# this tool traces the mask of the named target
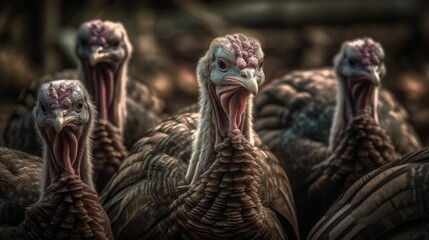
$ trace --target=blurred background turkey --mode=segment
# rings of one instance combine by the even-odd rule
[[[266,83],[285,73],[298,68],[313,68],[331,65],[333,57],[343,41],[368,35],[383,44],[386,54],[386,65],[389,69],[382,85],[392,91],[408,110],[413,123],[425,146],[429,144],[429,69],[429,2],[425,0],[394,1],[386,0],[374,1],[308,0],[266,1],[246,0],[232,1],[220,0],[200,1],[196,0],[140,1],[99,0],[91,1],[70,1],[42,0],[37,1],[5,0],[0,2],[0,89],[0,132],[2,131],[21,89],[46,73],[76,67],[73,57],[74,37],[79,26],[84,21],[97,18],[123,22],[134,49],[128,72],[149,82],[166,101],[169,112],[175,111],[196,101],[197,87],[194,71],[198,59],[213,37],[239,31],[253,35],[261,41],[266,55],[265,65]]]

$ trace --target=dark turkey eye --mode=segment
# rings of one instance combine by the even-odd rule
[[[83,108],[83,102],[81,101],[77,103],[76,107],[76,111],[80,112]]]
[[[221,71],[225,71],[227,69],[227,65],[226,64],[223,60],[219,59],[217,63],[219,68]]]
[[[40,108],[43,114],[47,114],[47,111],[45,106],[44,105],[40,105]]]
[[[120,43],[117,39],[115,42],[114,40],[111,44],[111,46],[116,47],[117,47],[121,44]]]
[[[348,64],[353,67],[356,65],[356,61],[352,59],[348,59]]]
[[[259,64],[259,67],[257,68],[262,68],[263,66],[263,60],[261,60]]]
[[[80,39],[80,43],[82,47],[87,47],[88,46],[88,42],[87,39]]]

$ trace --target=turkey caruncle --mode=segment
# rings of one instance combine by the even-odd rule
[[[12,115],[5,129],[3,138],[6,146],[34,154],[40,155],[40,148],[36,142],[31,111],[36,100],[35,98],[39,88],[45,82],[57,79],[80,79],[85,83],[98,109],[98,118],[94,135],[94,156],[95,178],[97,189],[101,190],[120,165],[127,152],[138,139],[142,136],[145,131],[160,121],[164,108],[164,103],[150,87],[139,80],[128,75],[128,65],[132,52],[132,48],[126,31],[122,24],[108,21],[92,20],[81,25],[76,36],[75,54],[78,60],[78,70],[67,70],[47,75],[32,83],[30,87],[21,94],[18,108]]]

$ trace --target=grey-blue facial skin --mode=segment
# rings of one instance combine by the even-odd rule
[[[89,109],[85,95],[86,90],[81,87],[82,83],[77,80],[68,80],[66,81],[60,80],[42,85],[39,91],[38,98],[38,102],[35,108],[36,123],[40,129],[50,126],[54,128],[57,133],[61,132],[64,126],[76,127],[83,124],[87,124],[90,118]],[[61,99],[60,95],[58,100],[53,100],[48,88],[53,87],[57,90],[62,83],[66,90],[70,87],[74,89],[68,96],[68,100],[71,104],[65,104],[65,99]]]
[[[336,70],[336,74],[342,79],[357,79],[355,80],[365,79],[370,80],[375,86],[380,86],[381,80],[386,75],[386,69],[384,63],[384,50],[380,44],[369,38],[364,38],[346,42],[342,46],[340,53],[334,58],[334,69]],[[361,49],[367,50],[365,52]]]

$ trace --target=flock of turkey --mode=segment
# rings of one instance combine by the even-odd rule
[[[263,69],[264,53],[258,40],[239,33],[214,39],[196,67],[200,95],[198,104],[168,117],[163,102],[151,88],[127,73],[127,65],[132,53],[132,47],[122,23],[94,20],[82,24],[77,34],[75,52],[78,62],[78,70],[67,70],[45,76],[24,90],[3,134],[4,147],[0,147],[0,239],[402,239],[429,239],[429,149],[423,149],[403,107],[380,85],[386,71],[382,46],[369,37],[345,42],[334,59],[333,68],[291,72],[263,87],[265,77]]]

